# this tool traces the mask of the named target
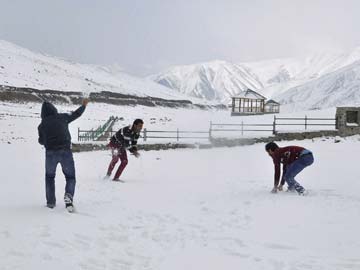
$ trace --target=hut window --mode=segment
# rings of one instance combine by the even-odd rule
[[[349,126],[358,125],[359,123],[359,112],[357,111],[347,111],[346,114],[346,125]]]

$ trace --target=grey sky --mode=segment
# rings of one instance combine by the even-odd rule
[[[78,62],[108,65],[117,63],[130,73],[140,75],[157,72],[171,65],[188,64],[218,59],[236,62],[253,61],[273,58],[303,55],[313,51],[328,49],[349,49],[360,46],[360,36],[357,29],[360,24],[360,1],[356,0],[203,0],[24,0],[0,0],[1,5],[0,28],[0,38],[30,49],[69,59]]]

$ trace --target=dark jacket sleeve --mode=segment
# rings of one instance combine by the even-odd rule
[[[137,141],[139,137],[139,134],[135,134],[131,141],[131,146],[129,150],[131,153],[138,151],[138,149],[136,145],[137,145]]]
[[[130,141],[131,139],[131,130],[129,126],[127,126],[122,129],[122,134],[125,140]]]
[[[111,137],[110,141],[114,146],[118,148],[122,147],[123,143],[122,128],[120,129]]]
[[[134,146],[137,144],[137,141],[140,136],[138,135],[140,134],[135,134],[131,141],[131,145]]]
[[[69,123],[75,120],[81,116],[85,110],[85,106],[81,105],[78,109],[74,111],[69,114],[64,114],[68,123]]]
[[[131,130],[130,126],[128,126],[123,128],[123,136],[125,143],[126,149],[127,147],[130,151],[130,148],[129,148],[132,144],[134,139],[132,130]]]
[[[38,133],[39,137],[38,140],[39,144],[44,145],[44,137],[42,129],[42,125],[41,123],[38,127]]]

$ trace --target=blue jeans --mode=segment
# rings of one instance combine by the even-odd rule
[[[75,190],[76,181],[75,174],[75,169],[73,157],[71,150],[46,150],[46,157],[45,162],[46,176],[45,180],[46,188],[46,199],[48,204],[56,204],[55,187],[55,182],[56,168],[58,163],[60,163],[62,167],[62,170],[64,174],[66,179],[65,194],[69,194],[73,198]]]
[[[295,176],[301,172],[304,168],[311,165],[314,161],[314,160],[313,156],[311,152],[307,150],[303,150],[304,154],[302,155],[296,160],[292,163],[287,166],[286,171],[284,175],[285,180],[288,185],[288,189],[291,190],[295,190],[300,193],[304,191],[304,188],[295,180]]]

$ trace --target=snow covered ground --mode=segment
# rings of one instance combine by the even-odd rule
[[[56,180],[58,206],[52,210],[45,207],[44,175],[44,150],[37,143],[37,126],[39,122],[40,104],[29,104],[25,105],[2,103],[0,107],[0,166],[2,187],[0,197],[0,270],[67,269],[154,269],[158,270],[179,269],[272,269],[276,270],[311,269],[360,269],[360,237],[357,232],[360,225],[360,189],[357,154],[360,150],[360,137],[356,136],[335,142],[334,138],[287,142],[281,142],[280,145],[298,144],[306,147],[314,152],[316,162],[297,178],[310,192],[308,196],[302,197],[284,192],[277,194],[269,193],[273,183],[273,165],[262,144],[244,147],[211,149],[207,150],[176,150],[143,152],[139,160],[129,155],[129,164],[122,177],[125,183],[114,183],[103,179],[111,154],[106,151],[74,153],[77,173],[77,187],[75,198],[76,214],[67,213],[62,202],[65,181],[59,165]],[[158,128],[173,127],[194,129],[208,127],[208,120],[232,120],[226,112],[137,107],[120,107],[90,103],[83,116],[71,125],[71,132],[75,139],[78,126],[90,128],[102,123],[113,112],[125,118],[123,122],[129,123],[137,116],[147,119],[144,124]],[[331,117],[335,111],[318,111],[319,115]],[[77,107],[59,106],[59,111],[68,111]],[[155,117],[156,121],[152,124],[147,123]],[[167,117],[172,121],[159,121]]]

